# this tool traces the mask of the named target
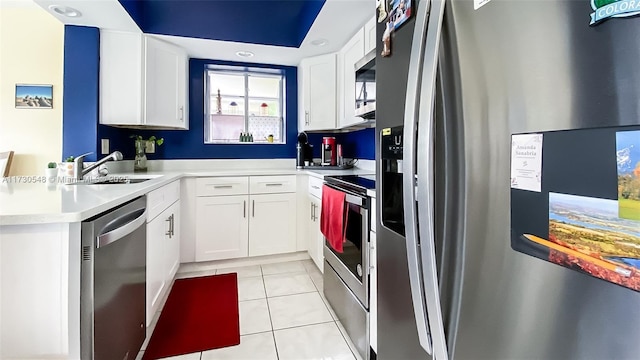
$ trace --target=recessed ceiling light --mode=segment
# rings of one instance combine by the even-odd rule
[[[82,16],[82,13],[78,10],[70,7],[58,5],[51,5],[50,4],[49,9],[60,15],[62,15],[68,17],[78,17]]]
[[[249,51],[237,51],[236,54],[237,56],[246,58],[253,57],[254,55],[254,53]]]
[[[319,38],[321,39],[316,39],[312,41],[311,42],[312,45],[317,46],[323,46],[327,45],[329,41],[327,39]]]

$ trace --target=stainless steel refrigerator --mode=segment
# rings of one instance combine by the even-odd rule
[[[630,16],[630,2],[614,4],[615,9],[596,10],[616,0],[537,1],[516,0],[462,1],[411,1],[411,17],[391,33],[390,55],[384,58],[379,50],[376,59],[377,200],[378,359],[637,359],[640,354],[640,293],[513,250],[511,243],[511,209],[510,164],[512,134],[550,131],[635,126],[640,125],[640,16]],[[379,22],[376,36],[381,40],[388,25]]]

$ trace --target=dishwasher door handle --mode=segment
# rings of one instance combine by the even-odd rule
[[[104,234],[98,236],[97,239],[96,248],[103,247],[125,237],[130,234],[146,222],[147,209],[143,210],[139,209],[138,210],[125,214],[118,218],[113,221],[116,222],[121,219],[125,219],[136,213],[141,213],[135,219],[119,227]]]

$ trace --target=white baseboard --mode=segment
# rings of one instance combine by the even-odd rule
[[[184,273],[203,271],[227,268],[261,265],[275,263],[291,261],[297,261],[311,259],[307,251],[302,251],[300,252],[263,256],[252,257],[233,259],[202,262],[184,263],[180,265],[177,274]]]

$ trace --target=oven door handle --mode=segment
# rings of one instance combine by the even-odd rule
[[[345,199],[346,202],[350,204],[356,205],[362,207],[366,206],[366,200],[360,197],[354,196],[355,195],[346,194]]]

